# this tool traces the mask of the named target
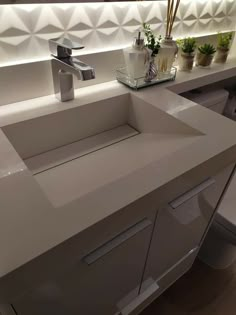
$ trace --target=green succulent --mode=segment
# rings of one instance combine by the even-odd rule
[[[213,55],[216,51],[215,47],[211,44],[209,44],[205,43],[205,44],[198,47],[199,52],[205,55]]]
[[[143,23],[143,28],[146,39],[146,44],[144,45],[152,51],[152,56],[154,57],[158,54],[160,47],[161,36],[160,35],[157,39],[156,37],[151,29],[150,25],[145,23]]]
[[[188,37],[186,38],[177,40],[177,43],[178,45],[184,53],[186,53],[190,54],[194,52],[196,48],[196,39],[192,37]]]
[[[218,42],[217,46],[220,48],[222,48],[229,49],[233,36],[233,32],[229,32],[222,34],[223,33],[218,33],[217,42]]]

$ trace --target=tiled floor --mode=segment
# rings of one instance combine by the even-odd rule
[[[212,269],[199,261],[196,261],[191,270],[171,287],[145,310],[140,315],[236,315],[236,264],[235,264],[227,269],[218,271]]]

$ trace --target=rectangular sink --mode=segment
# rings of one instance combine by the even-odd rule
[[[4,132],[43,190],[55,207],[60,207],[88,193],[146,166],[151,163],[166,157],[194,142],[203,134],[154,106],[131,94],[127,94],[84,105],[3,127]]]

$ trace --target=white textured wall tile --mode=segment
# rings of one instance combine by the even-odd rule
[[[155,2],[128,2],[106,3],[53,4],[11,5],[5,5],[1,6],[0,15],[1,22],[0,37],[0,45],[1,63],[11,62],[12,63],[27,59],[44,58],[49,55],[48,44],[48,39],[64,35],[74,40],[79,41],[86,47],[83,53],[114,49],[114,48],[128,45],[143,22],[150,23],[155,32],[164,34],[166,10],[166,1]],[[201,35],[215,33],[226,30],[235,30],[236,18],[236,0],[182,0],[173,31],[174,36],[197,35]]]

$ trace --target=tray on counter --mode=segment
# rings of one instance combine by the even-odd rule
[[[162,83],[167,81],[171,81],[175,80],[177,71],[177,67],[172,67],[171,72],[167,74],[159,73],[158,74],[156,78],[151,81],[145,82],[145,77],[133,78],[128,75],[128,72],[126,67],[121,67],[116,70],[116,77],[118,81],[133,89],[137,90],[146,87]]]

